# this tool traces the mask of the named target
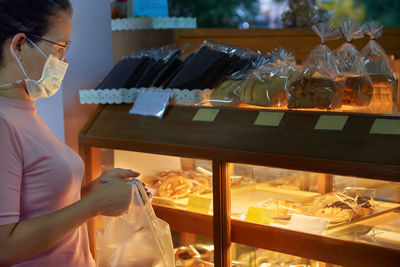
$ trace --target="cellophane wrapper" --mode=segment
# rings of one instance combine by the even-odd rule
[[[360,52],[368,74],[371,79],[374,89],[371,103],[369,110],[374,113],[394,113],[394,103],[398,101],[398,78],[395,70],[389,57],[381,46],[376,40],[378,38],[382,35],[383,27],[381,23],[374,21],[363,24],[363,30],[365,34],[370,36],[370,40],[366,46]]]
[[[321,23],[311,27],[314,31],[321,39],[321,44],[314,48],[310,53],[303,67],[295,76],[288,89],[287,104],[288,108],[307,108],[332,109],[341,107],[343,95],[339,85],[338,77],[340,73],[336,61],[336,57],[329,47],[325,43],[325,41],[338,39],[341,37],[339,29],[328,23]]]
[[[247,76],[241,83],[238,94],[241,102],[252,105],[268,107],[281,107],[286,106],[286,96],[290,78],[291,78],[295,71],[295,60],[293,55],[289,52],[282,48],[278,48],[269,53],[269,59],[265,64],[261,64],[256,68],[248,71]]]
[[[364,108],[369,106],[371,102],[373,94],[373,89],[372,82],[368,74],[363,60],[361,54],[352,43],[352,41],[363,37],[362,27],[356,22],[345,22],[341,28],[343,34],[348,41],[335,50],[335,54],[337,59],[337,65],[341,74],[338,79],[340,83],[340,87],[343,92],[343,96],[342,105],[351,106],[356,109],[361,107]]]
[[[375,204],[374,200],[376,193],[376,189],[357,187],[348,187],[343,190],[322,195],[315,198],[311,205],[307,210],[307,215],[312,216],[321,217],[329,219],[331,223],[336,223],[349,222],[355,219],[366,216],[374,212],[375,208]]]

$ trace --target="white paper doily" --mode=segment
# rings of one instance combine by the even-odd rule
[[[199,104],[210,99],[210,95],[213,91],[209,89],[202,89],[204,90],[196,89],[192,90],[182,89],[166,89],[158,88],[152,87],[154,88],[136,88],[124,89],[126,88],[118,89],[85,89],[79,90],[80,102],[82,104],[111,104],[132,103],[136,97],[139,90],[154,91],[170,91],[173,93],[169,104],[188,105],[192,105]]]
[[[151,29],[162,29],[185,28],[197,28],[197,22],[196,18],[188,17],[138,17],[136,18],[132,18],[114,19],[111,21],[112,31],[130,30]]]

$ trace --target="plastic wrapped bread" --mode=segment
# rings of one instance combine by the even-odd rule
[[[371,78],[374,90],[370,111],[372,112],[389,113],[393,113],[393,102],[397,102],[398,79],[397,74],[392,64],[390,59],[383,48],[379,44],[376,40],[377,39],[382,36],[383,26],[380,22],[372,21],[362,25],[365,34],[370,36],[370,40],[366,46],[361,51],[361,55],[370,79]]]
[[[270,60],[264,64],[253,70],[250,70],[246,79],[241,84],[239,90],[239,95],[240,101],[248,104],[269,107],[278,107],[285,106],[286,102],[286,92],[289,81],[295,71],[295,60],[292,54],[281,48],[278,48],[270,53]]]
[[[343,91],[343,99],[342,104],[358,107],[361,106],[368,106],[372,100],[373,90],[372,82],[368,74],[360,53],[352,43],[352,41],[363,37],[362,26],[356,22],[350,22],[348,21],[343,24],[341,28],[343,34],[347,42],[340,46],[335,52],[337,60],[337,65],[341,74],[342,81],[341,84],[341,88]]]
[[[309,55],[301,71],[297,73],[293,81],[290,85],[288,91],[287,104],[288,108],[314,108],[329,109],[341,107],[342,95],[339,89],[339,85],[337,79],[339,75],[339,70],[336,64],[336,58],[332,51],[325,43],[326,41],[338,39],[341,37],[340,31],[332,25],[327,23],[321,23],[311,27],[314,31],[321,39],[321,44],[314,48]]]

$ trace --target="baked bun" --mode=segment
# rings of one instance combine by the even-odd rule
[[[180,199],[178,198],[183,198],[189,195],[193,187],[193,186],[192,182],[188,179],[182,176],[172,176],[163,181],[158,191],[159,196],[162,197],[175,198]]]

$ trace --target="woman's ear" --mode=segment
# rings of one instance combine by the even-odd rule
[[[10,50],[12,59],[15,60],[14,56],[18,57],[19,60],[22,60],[22,49],[24,45],[27,41],[27,38],[25,34],[23,33],[19,33],[15,35],[11,40],[10,48],[14,51],[15,55],[14,55]]]

